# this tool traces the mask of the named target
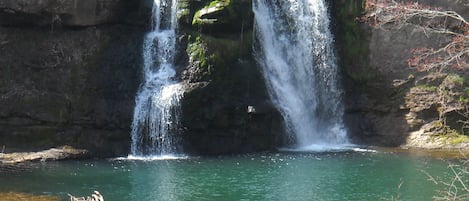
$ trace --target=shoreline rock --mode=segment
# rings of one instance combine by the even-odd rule
[[[408,148],[417,148],[429,150],[436,150],[440,149],[449,150],[458,150],[469,151],[469,137],[465,135],[458,134],[457,132],[451,130],[447,131],[448,127],[443,127],[439,125],[438,121],[434,121],[423,125],[421,129],[410,133],[405,144],[402,146]]]
[[[35,195],[26,193],[14,192],[5,192],[7,193],[0,192],[0,200],[5,201],[11,201],[15,200],[26,201],[58,201],[62,200],[60,198],[56,196],[44,195]]]
[[[86,158],[88,151],[84,149],[77,149],[70,146],[62,146],[64,147],[52,148],[47,150],[36,152],[24,152],[4,153],[0,153],[0,164],[11,164],[27,162],[34,161],[54,161],[59,160]]]

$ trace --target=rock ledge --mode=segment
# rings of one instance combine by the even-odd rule
[[[47,150],[36,152],[26,152],[4,153],[0,153],[0,164],[9,164],[26,162],[33,161],[50,161],[70,159],[85,158],[89,151],[82,149],[77,149],[70,146],[64,146],[57,148],[52,148]]]

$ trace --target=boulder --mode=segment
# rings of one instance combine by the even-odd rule
[[[253,17],[251,10],[251,1],[245,0],[215,0],[211,1],[208,1],[203,7],[198,9],[193,15],[192,20],[192,25],[201,31],[206,33],[211,32],[215,32],[238,31],[244,29],[245,26],[247,29],[251,29]]]

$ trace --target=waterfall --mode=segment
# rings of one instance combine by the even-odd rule
[[[136,102],[131,131],[131,155],[136,156],[159,155],[165,155],[176,154],[180,151],[177,147],[177,139],[176,135],[180,128],[180,100],[183,94],[183,89],[182,85],[174,80],[176,73],[173,67],[176,48],[177,8],[177,0],[154,0],[152,12],[152,30],[144,37],[143,52],[143,67],[144,79],[136,96]]]
[[[333,49],[333,37],[329,29],[329,20],[327,6],[323,0],[253,0],[253,8],[255,15],[255,43],[254,48],[256,59],[261,66],[271,99],[284,118],[286,130],[292,140],[295,149],[314,149],[320,147],[339,147],[348,143],[342,120],[343,108],[341,101],[342,91],[338,83],[338,69]]]

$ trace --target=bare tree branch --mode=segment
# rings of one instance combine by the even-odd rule
[[[446,45],[438,49],[422,47],[412,50],[413,57],[408,60],[408,65],[422,71],[433,71],[442,72],[448,68],[465,69],[469,69],[469,23],[461,15],[454,11],[444,11],[440,9],[426,6],[416,3],[404,3],[393,0],[367,0],[365,4],[366,14],[358,20],[367,23],[375,27],[383,29],[399,29],[408,25],[412,25],[420,28],[424,30],[426,34],[431,33],[446,35],[451,36],[451,41]]]

